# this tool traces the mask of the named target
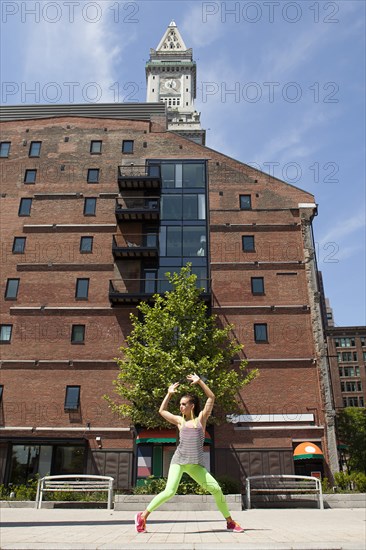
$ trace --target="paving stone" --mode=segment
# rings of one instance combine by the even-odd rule
[[[241,534],[227,532],[225,522],[218,512],[207,511],[203,512],[191,511],[163,512],[157,511],[150,515],[147,534],[137,534],[134,528],[134,513],[104,510],[60,509],[34,509],[6,508],[1,510],[1,550],[147,550],[267,550],[366,550],[365,539],[366,509],[329,509],[325,510],[293,509],[275,509],[240,511],[235,512],[235,519],[247,529]]]

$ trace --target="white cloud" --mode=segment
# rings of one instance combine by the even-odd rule
[[[308,26],[295,37],[292,33],[288,36],[284,35],[283,39],[277,47],[273,47],[273,41],[270,41],[268,45],[269,49],[259,62],[258,69],[259,73],[265,74],[269,81],[276,81],[282,78],[290,75],[293,70],[301,73],[306,63],[310,62],[317,68],[317,56],[322,50],[332,48],[332,42],[339,41],[340,37],[344,38],[351,34],[355,35],[361,30],[364,34],[364,14],[361,14],[359,19],[347,19],[347,15],[353,15],[353,13],[359,9],[359,2],[344,1],[338,6],[339,10],[338,15],[334,13],[331,19],[338,20],[338,23],[318,24]],[[332,8],[331,4],[328,8]]]
[[[359,212],[348,216],[345,215],[341,218],[338,217],[336,222],[324,235],[320,237],[319,242],[320,246],[324,246],[328,243],[337,243],[339,246],[345,239],[349,239],[352,234],[365,229],[366,225],[365,212],[363,208]],[[354,241],[350,240],[346,246],[350,246],[360,248],[365,244],[362,242],[362,237],[359,237],[358,243],[355,245]],[[365,240],[365,234],[363,231],[363,241]]]
[[[275,48],[271,47],[270,51],[267,52],[262,59],[260,67],[265,69],[267,77],[269,81],[277,81],[283,76],[290,72],[294,69],[299,70],[303,64],[311,58],[329,33],[329,27],[322,25],[320,29],[312,27],[310,31],[308,30],[301,33],[294,39],[292,39],[290,47],[286,47],[286,45],[282,43],[280,47]]]
[[[210,16],[205,13],[205,3],[198,3],[185,13],[185,17],[181,26],[182,34],[187,45],[201,47],[208,46],[217,40],[224,33],[223,25],[219,16]]]
[[[99,5],[102,15],[98,22],[93,23],[82,17],[82,13],[76,13],[74,22],[70,22],[66,17],[53,24],[43,20],[38,24],[25,29],[26,34],[24,40],[27,44],[25,58],[24,79],[27,86],[30,90],[35,82],[39,82],[42,90],[48,83],[55,82],[63,94],[60,101],[65,103],[88,100],[95,95],[98,101],[108,102],[113,101],[114,93],[109,89],[118,78],[116,66],[121,62],[124,50],[135,37],[134,30],[131,25],[122,25],[113,24],[112,11],[108,10],[112,2],[108,0]],[[75,93],[74,98],[70,91],[72,87],[64,82],[76,82],[80,85],[74,87]],[[86,84],[85,98],[80,92]],[[47,102],[47,97],[41,97],[41,102]],[[93,81],[98,85],[88,87]]]

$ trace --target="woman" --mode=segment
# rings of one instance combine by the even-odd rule
[[[203,390],[207,398],[204,408],[201,412],[198,397],[187,393],[180,398],[180,409],[182,416],[174,415],[167,410],[171,396],[175,393],[179,383],[175,383],[170,386],[159,410],[160,415],[171,424],[178,426],[180,434],[180,443],[171,460],[166,487],[164,491],[155,496],[146,509],[135,516],[135,526],[138,533],[146,532],[146,521],[149,514],[175,495],[183,473],[187,473],[200,485],[209,491],[214,497],[218,508],[227,521],[227,529],[237,533],[245,531],[231,518],[225,498],[218,483],[205,468],[204,464],[203,447],[205,436],[206,423],[212,411],[215,397],[213,393],[197,374],[191,374],[186,377],[193,385],[198,384]]]

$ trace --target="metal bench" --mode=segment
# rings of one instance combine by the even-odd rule
[[[46,476],[42,478],[38,481],[35,508],[40,509],[42,505],[43,494],[46,492],[83,492],[108,491],[108,509],[112,509],[113,491],[113,486],[114,478],[108,476],[86,475],[74,474],[76,475],[68,475]]]
[[[288,475],[263,475],[261,476],[250,476],[246,478],[246,508],[251,509],[251,495],[255,494],[260,495],[282,495],[305,494],[317,494],[318,509],[324,509],[321,481],[317,478],[308,476]]]

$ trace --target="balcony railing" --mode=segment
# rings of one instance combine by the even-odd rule
[[[115,212],[117,220],[122,221],[143,221],[154,222],[159,220],[160,208],[160,203],[159,198],[155,196],[147,197],[148,196],[140,197],[136,196],[132,197],[117,198],[116,203]]]
[[[128,165],[122,165],[118,167],[118,181],[120,189],[152,189],[157,190],[161,188],[161,174],[160,165],[156,165],[152,164],[148,165],[137,165],[132,164]]]
[[[146,258],[157,258],[159,254],[159,237],[158,233],[149,232],[145,234],[140,233],[119,235],[113,235],[112,251],[115,258],[133,259]]]
[[[156,278],[152,273],[145,275],[145,278],[133,279],[126,279],[110,280],[109,295],[109,299],[113,305],[124,304],[136,304],[141,301],[150,301],[154,294],[162,294],[167,291],[173,290],[173,287],[166,278],[160,279]],[[197,280],[197,286],[204,289],[201,295],[202,299],[206,302],[210,302],[210,296],[209,289],[210,287],[208,279]]]

